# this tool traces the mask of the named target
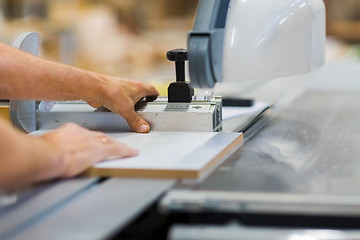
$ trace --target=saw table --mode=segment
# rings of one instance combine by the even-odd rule
[[[360,153],[359,139],[360,105],[360,84],[358,80],[360,66],[359,62],[341,62],[327,66],[310,76],[304,76],[302,81],[295,80],[289,83],[298,87],[292,91],[280,81],[266,86],[267,90],[272,89],[271,94],[282,96],[281,106],[275,109],[267,120],[254,125],[257,134],[245,135],[246,142],[209,176],[201,182],[169,180],[110,178],[80,178],[51,182],[17,193],[4,193],[1,198],[0,219],[0,239],[157,239],[161,238],[178,239],[216,239],[218,235],[225,239],[232,239],[234,235],[248,239],[291,239],[295,236],[312,237],[295,239],[359,239],[360,215],[360,191],[358,187],[360,176],[360,164],[358,160]],[[263,95],[260,89],[254,95],[271,101],[272,95]]]

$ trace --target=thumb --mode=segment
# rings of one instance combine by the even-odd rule
[[[129,112],[125,115],[123,115],[129,125],[135,132],[142,133],[147,133],[150,131],[150,127],[148,123],[142,118],[134,111],[130,111],[132,112]]]

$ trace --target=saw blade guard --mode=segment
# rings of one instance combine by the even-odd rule
[[[194,29],[190,32],[188,44],[189,52],[189,65],[190,79],[194,87],[201,88],[213,88],[217,82],[241,82],[255,80],[266,80],[302,74],[313,71],[323,65],[325,61],[325,45],[326,41],[325,20],[325,7],[322,0],[233,0],[229,1],[221,0],[201,0],[199,4]]]

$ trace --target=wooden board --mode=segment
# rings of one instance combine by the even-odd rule
[[[110,133],[109,135],[130,146],[140,150],[140,154],[136,157],[100,162],[84,173],[85,175],[92,176],[142,177],[165,178],[198,178],[221,162],[224,158],[243,143],[243,133],[189,132],[152,132],[148,134],[126,133]]]

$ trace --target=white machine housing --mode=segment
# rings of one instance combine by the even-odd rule
[[[326,39],[325,28],[325,7],[322,0],[231,0],[227,16],[225,31],[223,68],[224,82],[244,81],[255,80],[272,79],[310,72],[318,68],[324,64],[325,58],[325,43]]]

